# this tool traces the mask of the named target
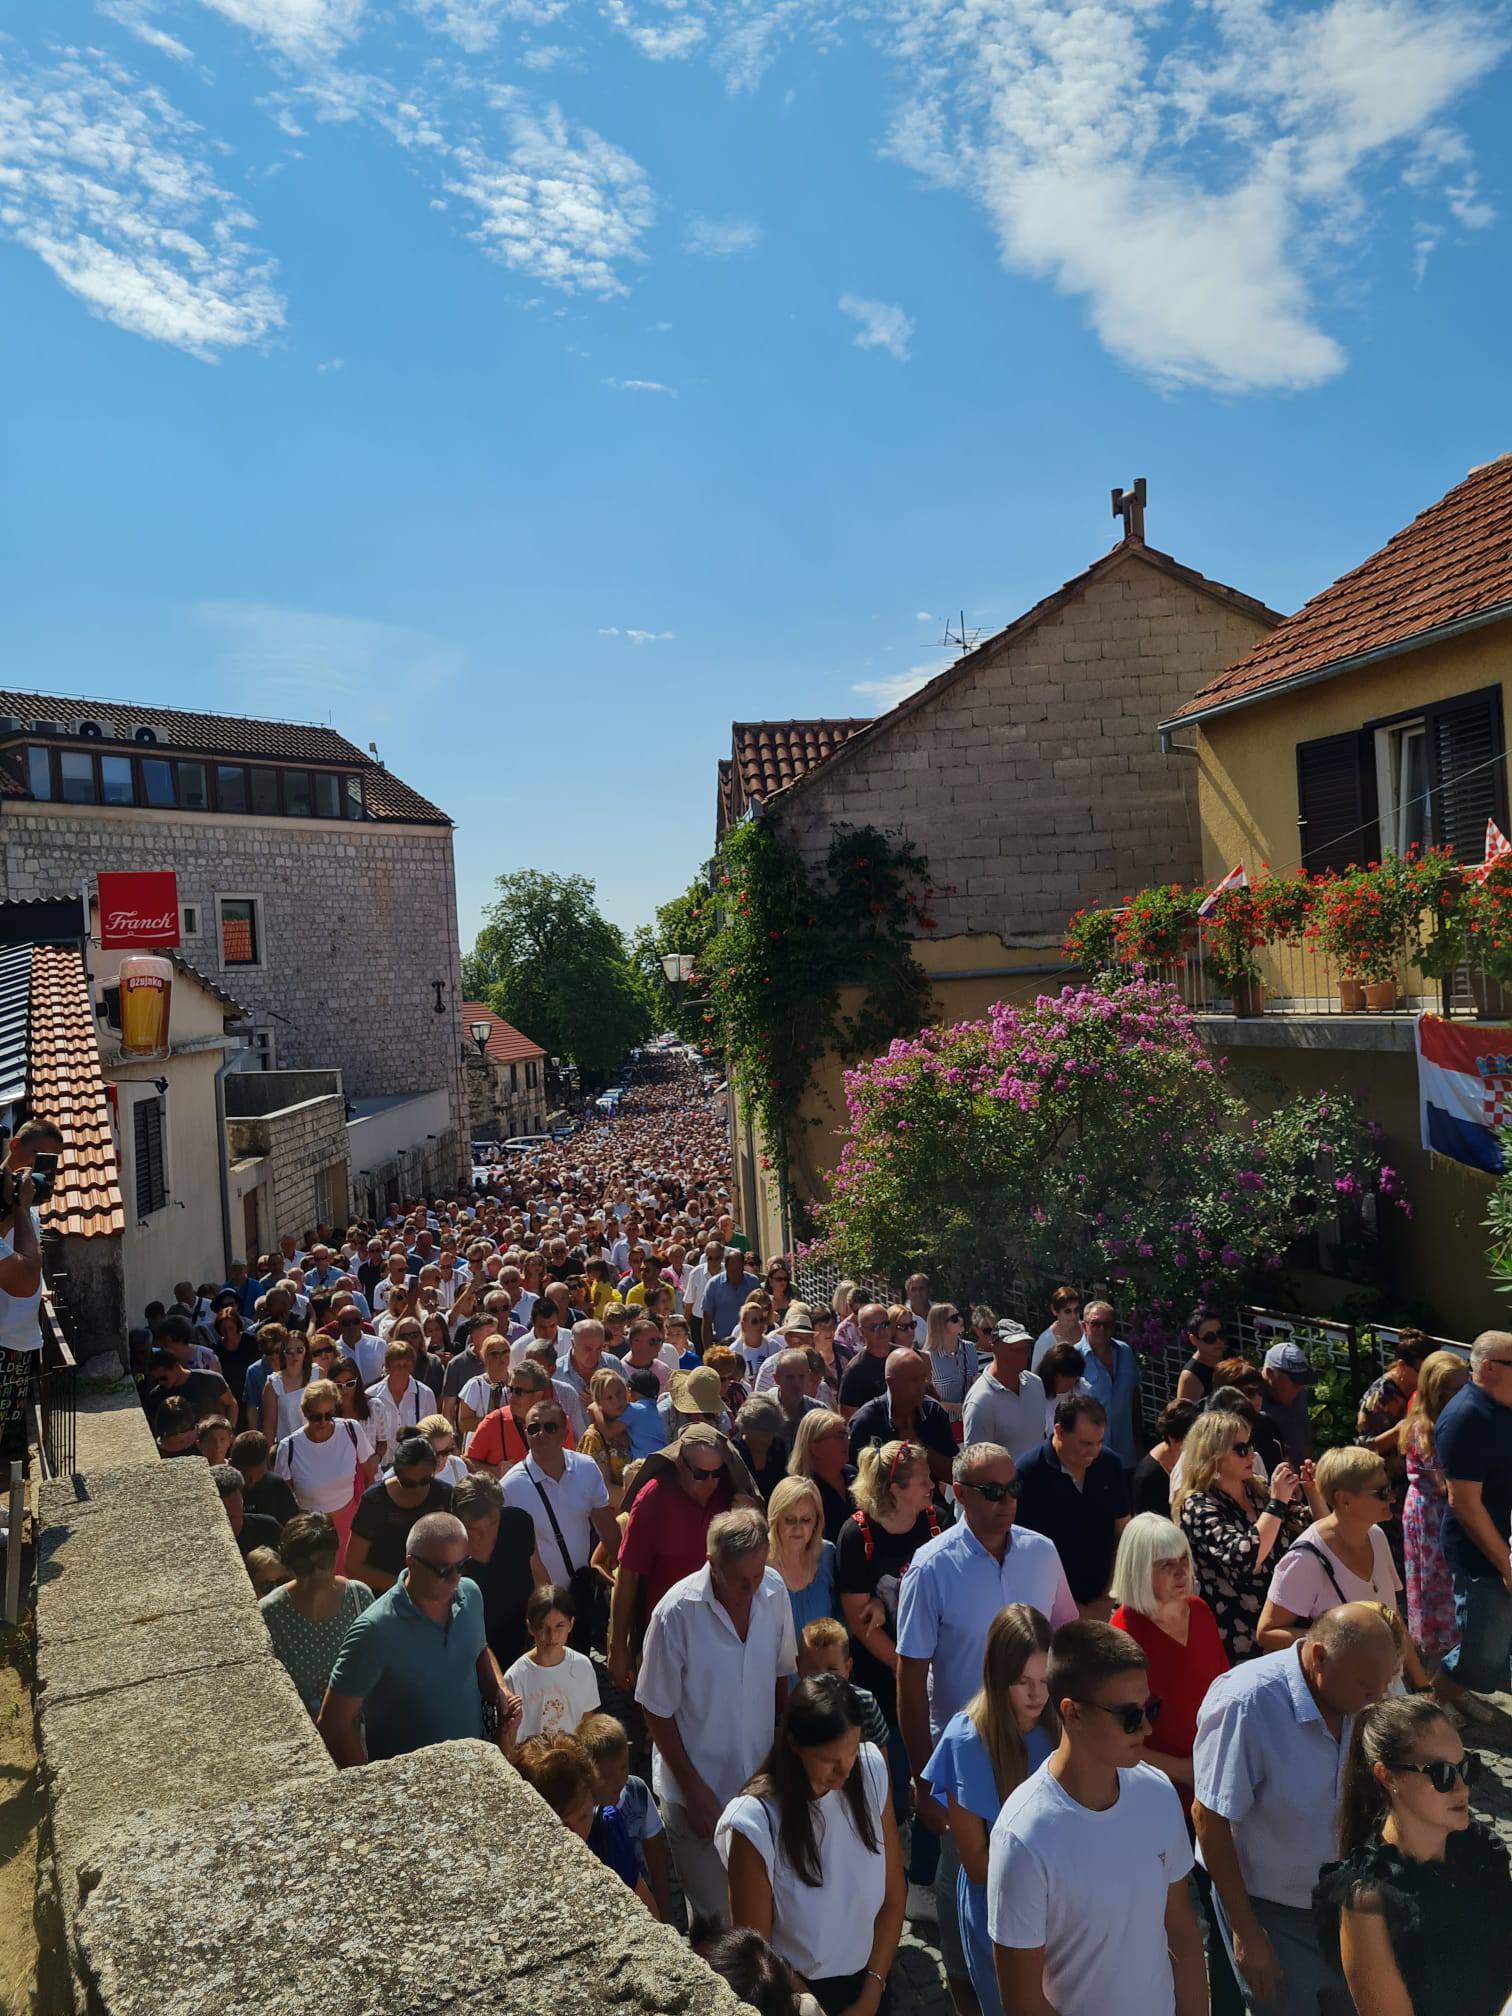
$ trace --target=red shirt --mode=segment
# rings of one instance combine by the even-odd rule
[[[619,1562],[641,1578],[643,1617],[648,1618],[657,1601],[676,1582],[700,1569],[707,1560],[707,1530],[713,1517],[729,1508],[733,1493],[727,1475],[719,1480],[707,1503],[700,1506],[685,1493],[673,1477],[655,1477],[635,1497],[621,1543]]]
[[[466,1446],[466,1455],[481,1464],[509,1468],[522,1461],[528,1452],[528,1441],[510,1409],[506,1406],[489,1411],[475,1427]],[[571,1423],[566,1423],[563,1447],[570,1450],[575,1446]]]
[[[1211,1684],[1230,1667],[1214,1616],[1203,1598],[1188,1596],[1189,1631],[1186,1645],[1180,1645],[1147,1616],[1119,1605],[1110,1622],[1134,1638],[1146,1655],[1149,1689],[1163,1704],[1148,1741],[1151,1747],[1166,1755],[1184,1759],[1192,1756],[1199,1710]]]

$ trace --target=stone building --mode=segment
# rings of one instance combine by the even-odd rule
[[[344,1096],[360,1110],[425,1093],[444,1098],[444,1123],[429,1144],[430,1159],[454,1177],[465,1167],[467,1103],[457,1028],[460,970],[451,822],[446,814],[332,729],[73,698],[0,692],[0,901],[76,895],[100,870],[173,869],[178,877],[182,955],[247,1009],[244,1034],[268,1069],[339,1069]]]
[[[1196,879],[1203,863],[1194,777],[1162,755],[1159,726],[1223,667],[1240,657],[1282,620],[1278,613],[1145,544],[1141,513],[1130,513],[1124,535],[1110,551],[875,721],[739,723],[719,781],[720,829],[743,814],[772,821],[812,867],[821,866],[837,827],[872,825],[913,843],[929,863],[935,926],[913,949],[931,979],[937,1014],[949,1022],[975,1016],[1018,984],[1041,988],[1066,969],[1059,948],[1068,915],[1086,904],[1118,899],[1147,882]],[[839,1063],[831,1059],[792,1130],[797,1184],[810,1194],[836,1157],[842,1106]],[[736,1152],[743,1211],[764,1253],[789,1243],[791,1224],[747,1122],[736,1113]]]
[[[474,1052],[467,1069],[471,1122],[475,1138],[500,1139],[541,1132],[547,1113],[546,1056],[543,1048],[478,1001],[462,1003],[461,1041]],[[472,1030],[487,1021],[490,1032],[479,1056]]]

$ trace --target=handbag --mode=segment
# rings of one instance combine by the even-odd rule
[[[609,1618],[608,1596],[601,1579],[591,1567],[575,1568],[553,1508],[538,1479],[526,1464],[526,1471],[543,1505],[568,1577],[568,1588],[573,1598],[575,1614],[568,1642],[573,1649],[586,1654],[596,1645],[602,1646],[606,1643]]]

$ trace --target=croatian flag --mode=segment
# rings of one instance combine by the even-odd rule
[[[1244,888],[1249,885],[1245,866],[1240,862],[1208,893],[1196,910],[1196,917],[1201,920],[1211,917],[1219,895],[1232,888]]]
[[[1504,1164],[1497,1130],[1512,1120],[1512,1027],[1453,1022],[1425,1013],[1417,1019],[1416,1034],[1421,1137],[1423,1148],[1489,1174],[1501,1174]]]

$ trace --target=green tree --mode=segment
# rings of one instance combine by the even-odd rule
[[[587,1076],[601,1078],[615,1069],[627,1050],[650,1034],[652,1017],[641,976],[630,960],[622,934],[597,911],[594,884],[582,876],[566,877],[522,869],[497,878],[498,896],[472,950],[462,961],[464,993],[482,1001],[553,1055],[572,1059]]]
[[[688,1043],[704,1044],[709,1040],[704,1003],[708,986],[700,968],[703,956],[719,925],[716,907],[706,881],[701,878],[657,910],[654,925],[639,927],[632,938],[631,956],[642,981],[656,1028],[671,1028]],[[661,965],[662,956],[673,952],[691,954],[697,962],[693,977],[676,1000]]]

